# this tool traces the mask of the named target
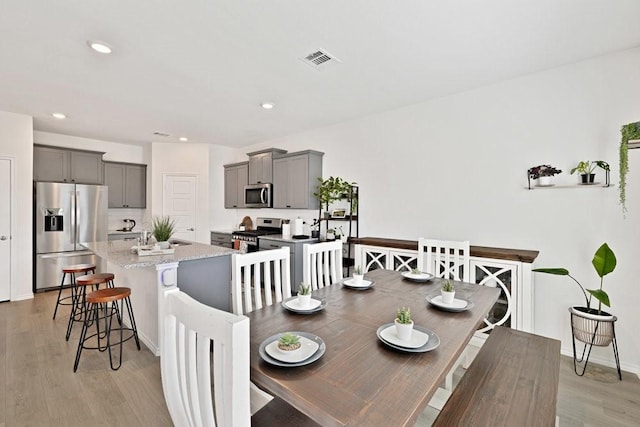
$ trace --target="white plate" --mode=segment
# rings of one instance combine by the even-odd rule
[[[380,331],[380,336],[383,340],[401,347],[412,348],[418,348],[424,346],[428,341],[429,335],[414,328],[412,331],[411,338],[409,341],[402,340],[397,336],[396,331],[395,324],[392,325]]]
[[[425,282],[430,280],[434,277],[432,274],[425,272],[417,273],[417,274],[410,271],[404,271],[400,273],[406,279],[418,282]]]
[[[442,300],[441,294],[433,295],[427,295],[426,300],[431,304],[441,309],[446,311],[457,312],[465,311],[473,307],[473,303],[467,299],[461,298],[454,298],[453,304],[445,304]]]
[[[282,303],[286,306],[284,307],[295,311],[300,311],[305,312],[314,310],[321,306],[322,301],[317,299],[311,298],[309,305],[305,307],[301,306],[297,296],[286,300]]]
[[[301,362],[311,357],[319,348],[319,343],[303,336],[299,336],[301,345],[299,349],[292,351],[286,351],[279,349],[278,344],[279,340],[277,339],[265,346],[266,353],[273,358],[279,361],[289,363],[296,363]]]
[[[388,341],[381,337],[381,332],[389,327],[394,325],[393,323],[389,323],[383,325],[379,327],[377,331],[377,335],[381,342],[390,347],[400,351],[407,352],[415,353],[426,352],[436,349],[440,344],[440,340],[438,336],[432,331],[426,328],[420,326],[414,325],[414,330],[417,330],[426,334],[429,336],[427,343],[417,348],[411,348],[397,345]]]
[[[374,286],[375,282],[370,280],[364,279],[359,283],[356,283],[354,279],[350,278],[343,281],[343,285],[351,288],[358,289],[365,289]]]

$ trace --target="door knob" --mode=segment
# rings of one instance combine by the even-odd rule
[[[1,237],[0,235],[0,240],[7,240],[7,236],[3,235]]]
[[[196,230],[192,227],[187,229],[189,231],[194,231]]]

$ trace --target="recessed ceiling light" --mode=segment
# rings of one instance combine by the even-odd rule
[[[90,40],[86,42],[88,46],[99,53],[108,54],[112,52],[112,48],[107,44],[103,42],[99,41],[94,41]]]
[[[180,137],[179,140],[183,142],[189,141],[188,140],[188,138],[186,137]]]
[[[261,105],[262,108],[267,109],[271,109],[275,107],[274,103],[270,102],[263,102]]]
[[[52,113],[52,116],[57,119],[59,119],[61,120],[66,118],[66,115],[62,113]]]

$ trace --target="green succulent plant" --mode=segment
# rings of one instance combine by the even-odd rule
[[[410,308],[408,307],[402,307],[397,309],[396,318],[399,324],[409,324],[412,322]]]
[[[282,346],[288,347],[295,346],[299,344],[300,344],[299,337],[299,336],[289,332],[284,333],[279,339],[279,345]]]
[[[363,274],[363,270],[361,266],[355,266],[354,269],[354,274],[358,275],[362,275]]]
[[[305,284],[303,281],[300,286],[298,290],[298,295],[310,295],[311,293],[311,285]]]
[[[154,217],[152,223],[152,233],[158,242],[168,241],[174,232],[175,230],[175,220],[169,216],[164,216],[160,217]]]
[[[420,274],[423,272],[418,268],[413,268],[412,270],[411,268],[411,273],[416,274]]]
[[[455,290],[455,288],[453,282],[450,280],[446,279],[442,281],[442,290],[446,292],[454,292]]]

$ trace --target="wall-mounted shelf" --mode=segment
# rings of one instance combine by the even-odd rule
[[[524,187],[525,189],[532,190],[536,189],[537,190],[559,189],[578,188],[612,188],[615,186],[612,184],[606,185],[601,183],[595,182],[597,183],[589,184],[557,185],[554,184],[549,186],[538,186]]]

